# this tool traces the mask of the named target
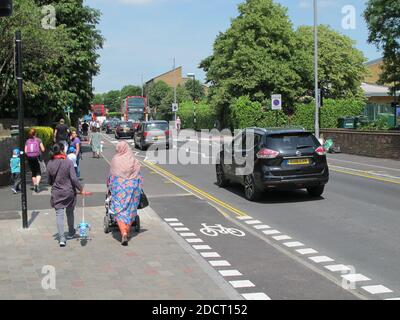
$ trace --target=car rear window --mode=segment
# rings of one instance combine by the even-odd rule
[[[129,122],[120,122],[119,125],[124,127],[131,126],[131,123]]]
[[[168,130],[168,123],[150,123],[152,124],[147,124],[146,129],[147,131],[151,131],[160,130],[164,131]]]
[[[319,142],[312,134],[308,133],[297,133],[293,134],[282,134],[272,135],[267,137],[267,147],[271,149],[291,150],[295,150],[300,147],[304,148],[311,147],[315,148],[319,146]]]

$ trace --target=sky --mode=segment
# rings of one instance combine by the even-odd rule
[[[96,93],[118,90],[129,84],[141,85],[142,75],[145,82],[156,76],[172,69],[174,57],[178,66],[183,66],[184,77],[187,73],[195,73],[197,79],[204,81],[206,73],[197,67],[203,59],[212,54],[213,44],[217,35],[229,28],[232,19],[238,16],[237,6],[246,0],[85,0],[85,4],[102,12],[101,21],[98,27],[105,39],[104,49],[99,50],[101,69],[100,74],[93,79],[93,84]],[[368,29],[362,16],[367,0],[318,0],[318,23],[330,25],[334,29],[356,41],[356,47],[363,52],[368,60],[378,59],[381,55],[374,46],[367,43]],[[313,0],[274,0],[288,8],[289,17],[295,27],[302,25],[313,25]],[[355,14],[355,20],[350,24],[350,28],[343,29],[343,22],[349,13],[347,5]]]

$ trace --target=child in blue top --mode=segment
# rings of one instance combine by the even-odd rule
[[[12,178],[13,185],[11,189],[15,195],[16,194],[21,190],[20,189],[21,179],[20,172],[21,174],[20,163],[20,151],[17,147],[13,150],[13,154],[10,160],[10,166],[12,177]]]

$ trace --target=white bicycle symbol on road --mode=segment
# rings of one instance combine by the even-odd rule
[[[199,231],[208,236],[214,237],[219,235],[217,234],[221,234],[225,235],[230,234],[235,236],[242,237],[246,235],[243,231],[233,228],[228,228],[224,227],[220,224],[217,224],[213,226],[209,226],[205,223],[202,223],[203,228],[199,229],[201,230]]]

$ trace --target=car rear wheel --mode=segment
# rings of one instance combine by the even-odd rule
[[[223,167],[221,164],[217,164],[216,167],[216,171],[217,185],[220,187],[224,187],[228,186],[229,183],[225,176],[224,169],[223,171]]]
[[[313,187],[307,188],[307,190],[310,196],[315,197],[319,197],[323,194],[324,190],[324,186],[316,186],[318,187]]]
[[[255,184],[254,176],[253,175],[249,175],[244,178],[244,189],[245,198],[250,201],[256,201],[260,198],[261,194],[261,193],[257,188]]]

